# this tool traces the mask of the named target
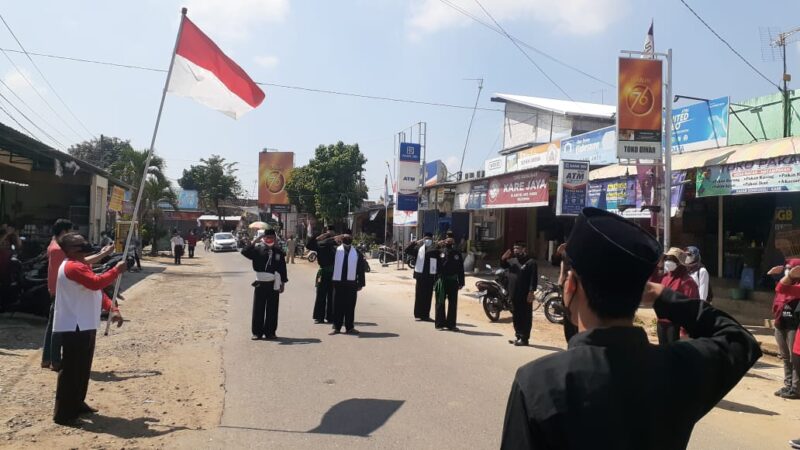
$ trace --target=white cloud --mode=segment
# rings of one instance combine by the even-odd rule
[[[23,68],[20,68],[22,74],[15,69],[9,70],[3,77],[3,82],[13,91],[17,92],[31,89],[31,86],[25,78],[33,83],[33,79],[29,71]],[[37,90],[41,93],[46,92],[43,88],[34,83]]]
[[[263,55],[259,56],[256,56],[254,59],[256,63],[263,68],[268,69],[272,69],[276,67],[279,63],[279,59],[277,56],[267,55]]]
[[[500,22],[515,20],[532,20],[564,34],[589,35],[605,31],[620,15],[621,7],[626,0],[483,0],[481,4]],[[411,16],[408,21],[410,36],[414,39],[449,28],[477,24],[471,19],[439,0],[417,0],[411,9]],[[473,0],[446,0],[482,20],[491,24],[491,20]]]
[[[278,23],[283,21],[289,13],[289,0],[186,0],[185,3],[188,9],[188,16],[202,29],[208,32],[213,37],[219,37],[230,40],[241,40],[248,36],[252,28],[267,23]]]
[[[456,173],[459,168],[461,160],[460,157],[454,156],[451,155],[444,159],[444,163],[447,168],[449,173]]]

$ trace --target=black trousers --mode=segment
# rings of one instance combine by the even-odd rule
[[[527,296],[522,295],[513,297],[512,299],[514,311],[513,312],[513,324],[516,337],[523,340],[529,340],[532,327],[532,304],[527,301]]]
[[[193,258],[194,257],[194,253],[195,247],[194,245],[189,245],[188,248],[188,252],[189,258]]]
[[[95,346],[96,330],[78,331],[77,326],[75,332],[61,332],[63,353],[60,371],[58,375],[54,412],[54,421],[69,421],[77,418],[81,407],[85,400],[87,392]]]
[[[435,326],[438,328],[455,328],[457,325],[458,284],[445,281],[445,301],[441,303],[437,302],[435,312]],[[447,303],[447,308],[445,313],[445,302]]]
[[[680,327],[674,325],[672,322],[659,320],[657,323],[657,333],[659,344],[663,345],[678,341],[680,338]]]
[[[334,299],[333,330],[340,330],[343,324],[346,330],[350,330],[354,329],[354,314],[357,297],[357,285],[354,283],[348,283],[336,282],[333,287],[334,295]]]
[[[418,319],[430,319],[430,314],[435,279],[430,276],[421,276],[416,279],[414,311],[414,317]]]
[[[275,335],[278,322],[279,300],[279,291],[274,290],[274,284],[271,282],[267,283],[258,283],[254,288],[252,320],[251,331],[254,336],[265,336],[270,337]]]
[[[133,256],[135,260],[136,265],[139,270],[141,270],[141,268],[139,252],[140,251],[136,250],[133,252]]]
[[[321,275],[321,279],[316,289],[316,296],[313,314],[313,320],[333,322],[334,314],[334,299],[332,279],[332,270],[329,275]]]
[[[177,264],[181,264],[181,258],[183,254],[183,246],[177,245],[176,245],[174,249],[174,263]]]

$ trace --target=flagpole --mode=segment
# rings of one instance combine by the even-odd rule
[[[155,124],[148,153],[144,164],[144,168],[133,212],[131,225],[129,228],[125,243],[123,254],[123,261],[127,262],[127,258],[130,248],[134,228],[138,223],[138,215],[145,185],[150,162],[152,158],[156,139],[167,92],[173,69],[175,57],[188,10],[185,7],[181,9],[181,19],[167,75],[162,94]],[[112,309],[117,306],[117,299],[121,284],[122,278],[122,274],[116,279],[113,295],[112,302]],[[108,335],[111,322],[112,312],[110,311],[106,325],[104,335]]]

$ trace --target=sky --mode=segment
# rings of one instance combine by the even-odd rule
[[[602,81],[594,80],[529,49],[528,53],[541,72],[510,40],[456,11],[449,3],[491,22],[476,0],[185,0],[89,1],[32,0],[3,3],[0,13],[27,51],[163,69],[169,64],[182,6],[189,7],[188,16],[257,81],[269,83],[472,107],[476,98],[478,77],[485,80],[478,107],[502,110],[503,105],[489,100],[496,92],[614,104],[617,60],[621,49],[641,50],[650,21],[654,20],[656,51],[674,50],[674,93],[705,98],[728,96],[735,101],[776,92],[776,88],[750,69],[691,14],[679,0],[480,0],[480,4],[514,37]],[[382,195],[387,161],[392,160],[397,133],[418,122],[427,122],[427,160],[442,159],[453,173],[458,170],[472,110],[383,101],[265,86],[266,100],[261,106],[237,121],[185,98],[167,96],[155,150],[167,163],[167,175],[176,181],[184,169],[215,153],[237,163],[243,187],[255,197],[258,152],[265,148],[296,152],[295,165],[306,164],[317,146],[338,142],[357,143],[368,160],[365,173],[372,200]],[[40,71],[22,54],[6,53],[17,67],[0,54],[0,92],[62,145],[52,143],[2,99],[0,104],[35,134],[58,149],[101,135],[130,139],[135,148],[148,148],[166,74],[159,72],[128,69],[32,56]],[[769,80],[780,81],[781,63],[762,52],[762,32],[768,29],[784,31],[800,26],[800,4],[797,0],[731,1],[684,0]],[[484,161],[502,148],[502,111],[478,110],[464,157],[464,172],[482,168]],[[800,32],[787,51],[790,72],[800,81]],[[0,25],[0,46],[5,49],[20,49],[8,30]],[[1,111],[0,122],[21,128]]]

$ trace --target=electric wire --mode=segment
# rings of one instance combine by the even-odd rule
[[[685,0],[679,0],[702,24],[723,43],[740,59],[749,67],[761,77],[769,83],[777,88],[781,92],[783,92],[783,88],[771,80],[761,72],[734,48],[733,48],[731,44],[715,31]]]
[[[2,106],[0,104],[0,111],[4,112],[10,119],[14,122],[26,133],[33,139],[37,139],[30,130],[29,130],[25,127],[13,116]]]
[[[73,118],[89,135],[95,138],[97,138],[76,115],[70,107],[69,107],[38,66],[28,53],[2,14],[0,14],[0,19],[20,48],[36,70],[63,106]]]
[[[62,144],[45,131],[34,122],[26,115],[4,95],[0,92],[0,97],[7,103],[24,118],[30,123],[45,136],[51,140],[52,142],[56,143],[58,147],[63,150],[66,147]],[[33,136],[33,134],[28,131],[29,134],[33,139],[42,140],[38,138]],[[15,119],[14,121],[19,124]]]
[[[512,39],[521,45],[560,65],[593,80],[615,89],[617,86],[586,72],[581,69],[563,61],[550,54],[543,51],[514,36],[509,34]],[[453,3],[449,0],[439,0],[439,1],[479,24],[503,36],[506,36],[501,29],[481,19],[462,7]]]
[[[62,138],[66,141],[70,139],[62,133],[54,126],[50,122],[44,118],[31,106],[22,98],[0,77],[0,83],[21,103],[34,115],[47,126],[51,129]],[[53,140],[55,142],[59,142],[54,139]]]

